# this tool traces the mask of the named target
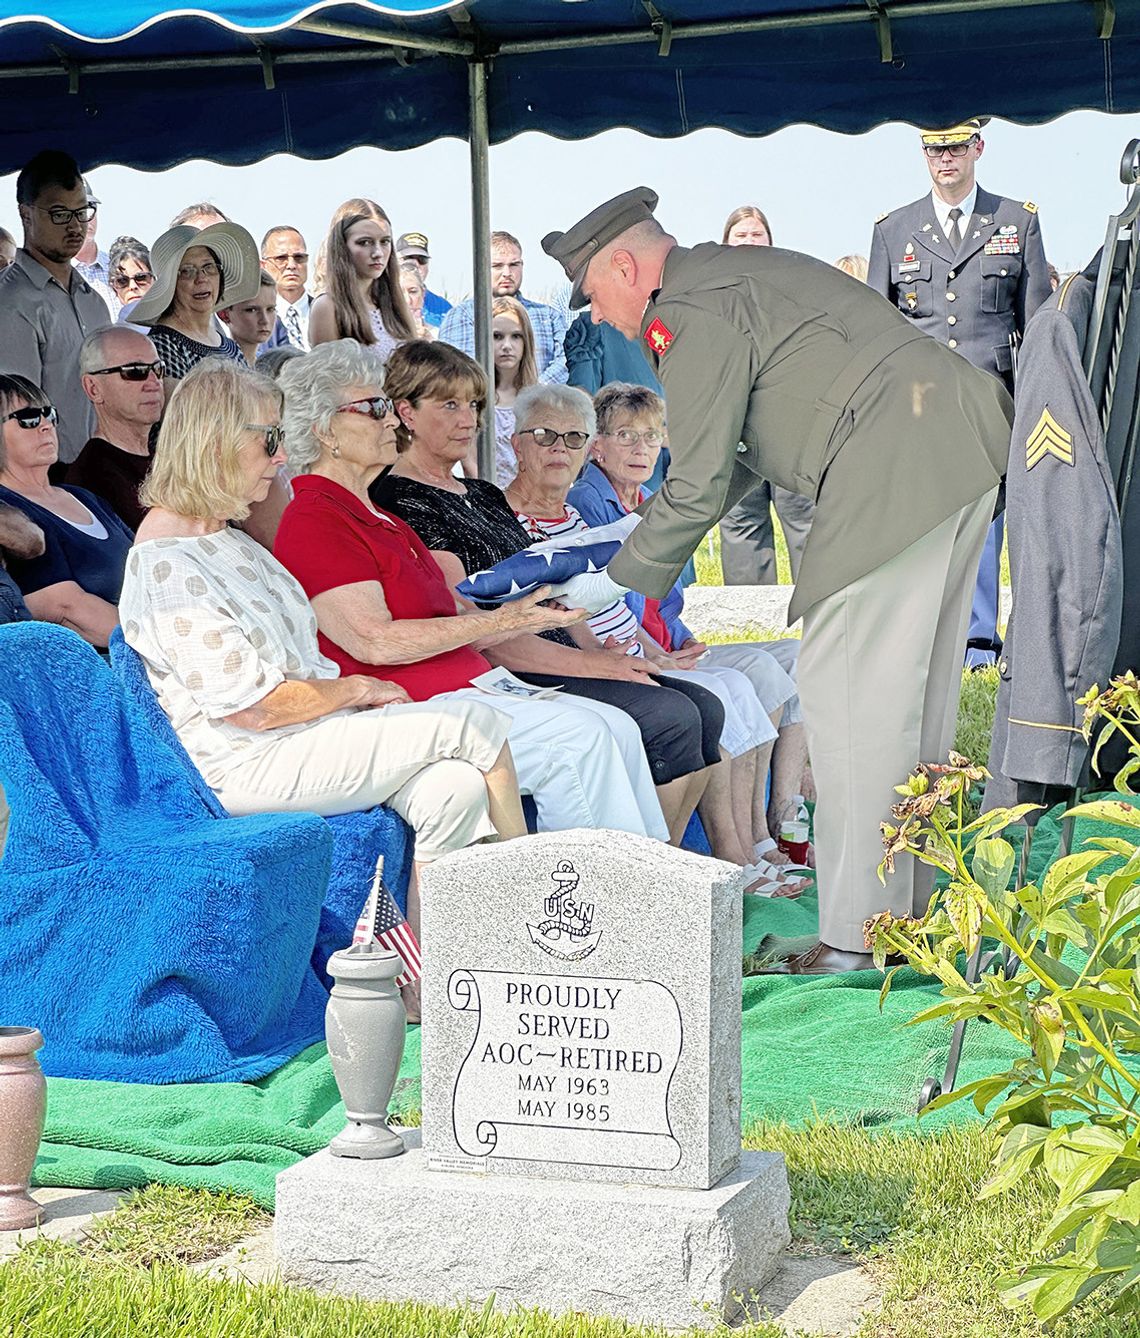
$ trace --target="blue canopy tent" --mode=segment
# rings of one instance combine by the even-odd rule
[[[471,143],[476,295],[489,292],[485,239],[489,229],[487,147],[529,130],[575,139],[622,125],[667,138],[710,125],[755,136],[801,121],[852,134],[893,118],[930,123],[980,113],[1037,123],[1078,107],[1121,112],[1140,109],[1140,0],[479,0],[441,5],[415,0],[301,6],[297,0],[215,0],[196,10],[169,10],[158,0],[48,0],[40,14],[21,12],[13,0],[0,0],[0,85],[3,101],[0,171],[10,172],[43,146],[66,147],[86,168],[112,162],[156,171],[197,156],[236,165],[281,152],[323,158],[362,144],[404,149],[450,134]],[[480,359],[489,363],[489,309],[476,322]]]

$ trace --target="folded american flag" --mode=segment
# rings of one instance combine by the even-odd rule
[[[530,593],[541,586],[560,584],[579,574],[603,570],[621,546],[621,541],[583,543],[564,547],[552,548],[548,545],[535,549],[528,548],[501,561],[492,568],[472,574],[456,588],[461,596],[480,604],[503,604]]]
[[[380,855],[369,895],[356,924],[352,940],[353,944],[375,941],[385,948],[398,954],[404,963],[405,971],[394,981],[398,988],[410,983],[422,976],[422,964],[419,944],[411,927],[401,912],[383,880],[383,856]]]

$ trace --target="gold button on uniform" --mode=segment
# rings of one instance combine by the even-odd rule
[[[1006,269],[1001,269],[1000,272],[1000,276],[1007,276],[1008,272]]]
[[[947,319],[949,325],[956,325],[956,316],[950,314]]]
[[[952,270],[948,274],[948,280],[954,280],[956,277],[956,271]]]
[[[742,454],[747,452],[748,448],[743,442],[737,444],[736,452]]]
[[[952,338],[948,342],[948,347],[952,349],[957,348],[957,341]]]
[[[952,302],[956,300],[956,295],[954,292],[948,291],[946,297],[947,295],[947,300]]]

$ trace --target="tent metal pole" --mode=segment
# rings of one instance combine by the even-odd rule
[[[291,29],[364,42],[373,45],[382,45],[411,50],[421,50],[432,54],[470,57],[473,52],[473,43],[457,38],[438,38],[403,30],[389,30],[371,29],[363,25],[341,23],[313,16],[291,25]]]
[[[230,68],[245,69],[261,72],[265,48],[244,53],[225,55],[219,54],[200,57],[140,58],[98,61],[70,61],[67,65],[57,62],[15,67],[0,67],[0,79],[65,77],[72,72],[82,78],[101,75],[163,71],[193,71]],[[273,67],[315,65],[326,65],[334,61],[354,63],[396,60],[393,50],[381,47],[303,51],[272,51]]]
[[[477,441],[478,476],[493,482],[495,477],[494,375],[491,324],[489,138],[487,94],[487,66],[484,60],[470,60],[469,65],[469,146],[471,181],[475,357],[487,376],[488,399]]]
[[[905,3],[884,3],[879,10],[844,8],[787,13],[764,18],[671,24],[670,39],[673,43],[685,38],[702,38],[843,24],[881,23],[881,17],[891,21],[991,9],[1015,9],[1043,4],[1063,4],[1070,0],[905,0]],[[659,44],[661,36],[659,29],[648,27],[617,32],[580,32],[574,35],[501,42],[495,52],[501,56],[536,54],[554,51],[649,42]]]

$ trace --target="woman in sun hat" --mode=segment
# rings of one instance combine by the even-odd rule
[[[188,225],[174,226],[157,239],[151,251],[152,268],[156,276],[152,287],[133,309],[130,319],[135,324],[151,327],[151,337],[169,379],[180,380],[203,358],[220,355],[244,365],[245,360],[237,344],[221,331],[213,318],[216,310],[256,297],[260,286],[261,263],[258,248],[247,229],[225,221],[200,230]]]

